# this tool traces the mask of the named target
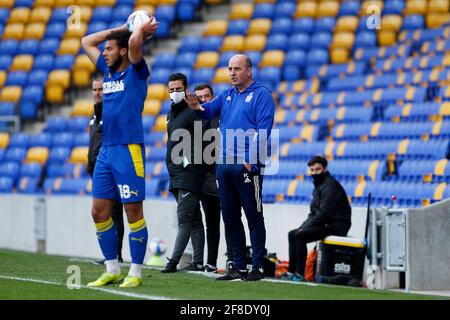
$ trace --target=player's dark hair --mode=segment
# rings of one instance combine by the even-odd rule
[[[128,49],[128,44],[131,34],[132,33],[127,30],[115,30],[117,31],[113,31],[107,35],[105,41],[112,40],[116,40],[117,43],[119,47]]]
[[[317,163],[320,164],[325,168],[326,168],[328,163],[326,159],[320,156],[313,156],[315,157],[311,158],[307,164],[308,166],[309,167]]]
[[[171,74],[168,79],[168,82],[174,81],[181,80],[185,89],[187,88],[187,80],[186,76],[182,73],[173,73],[175,74]]]
[[[212,96],[214,95],[213,92],[213,91],[212,87],[208,84],[200,84],[195,87],[194,91],[206,89],[206,88],[210,90]]]

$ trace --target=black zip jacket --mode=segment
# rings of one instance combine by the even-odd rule
[[[168,169],[170,180],[169,190],[172,192],[177,189],[188,190],[200,194],[202,193],[206,173],[211,167],[203,163],[203,151],[208,142],[200,142],[194,141],[194,121],[200,121],[202,130],[202,137],[205,130],[210,129],[210,122],[203,120],[196,115],[195,111],[190,108],[184,100],[177,104],[172,104],[171,109],[168,113],[167,118],[167,127],[168,137],[166,157],[166,164]],[[191,137],[190,150],[190,154],[183,154],[183,149],[180,149],[178,154],[176,155],[177,159],[171,159],[173,149],[180,143],[183,143],[184,138],[180,138],[176,141],[172,141],[172,135],[176,129],[184,129],[188,131]],[[201,164],[194,164],[194,149],[201,153]],[[175,162],[181,162],[176,165]]]
[[[89,129],[90,136],[88,154],[88,159],[87,170],[91,177],[93,176],[96,160],[102,145],[102,104],[101,102],[94,105],[94,113],[90,120]]]
[[[315,187],[313,191],[313,197],[310,206],[310,213],[307,219],[300,228],[306,228],[318,226],[330,226],[336,235],[345,236],[350,228],[351,224],[351,208],[345,191],[339,182],[332,177],[328,172],[325,172],[325,177],[321,183],[315,183]]]

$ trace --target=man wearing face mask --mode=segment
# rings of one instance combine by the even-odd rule
[[[339,182],[331,176],[327,169],[327,160],[320,156],[314,156],[308,163],[309,170],[314,184],[314,188],[310,205],[310,213],[306,221],[297,229],[291,230],[288,235],[289,243],[289,265],[288,272],[282,277],[296,281],[304,281],[304,274],[307,255],[307,243],[320,240],[330,235],[342,236],[346,236],[351,224],[351,208],[345,191]]]
[[[204,131],[210,127],[209,121],[202,121],[184,100],[187,87],[187,80],[185,74],[176,73],[169,76],[168,83],[169,96],[172,101],[171,109],[167,116],[167,127],[168,137],[166,157],[166,164],[168,169],[170,180],[169,190],[174,196],[177,202],[178,230],[172,255],[162,273],[171,273],[177,271],[177,266],[182,256],[190,238],[192,239],[193,253],[192,263],[183,270],[190,271],[204,271],[203,261],[205,236],[200,207],[200,200],[203,188],[207,167],[203,162],[203,149],[206,144],[201,140]],[[196,140],[194,130],[195,125],[201,129],[200,141]],[[200,152],[200,163],[196,163],[194,154]]]

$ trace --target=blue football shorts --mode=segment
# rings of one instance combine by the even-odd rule
[[[125,145],[102,146],[98,155],[95,166],[92,183],[93,187],[92,192],[94,198],[107,199],[112,199],[127,203],[142,201],[145,199],[145,149],[143,144],[131,144]]]

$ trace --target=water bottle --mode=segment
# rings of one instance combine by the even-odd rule
[[[398,199],[396,195],[392,195],[391,197],[392,203],[392,207],[394,208],[398,208]]]

